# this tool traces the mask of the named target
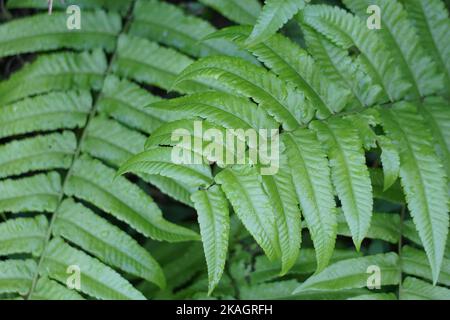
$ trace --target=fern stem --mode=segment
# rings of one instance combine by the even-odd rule
[[[26,298],[28,300],[32,295],[39,279],[39,273],[49,243],[52,237],[53,227],[57,217],[59,210],[64,199],[66,186],[72,174],[75,162],[79,157],[82,151],[81,149],[84,141],[87,136],[87,130],[92,120],[95,116],[98,108],[98,103],[102,97],[103,88],[100,88],[94,99],[92,108],[90,112],[78,143],[77,148],[72,158],[71,165],[64,179],[58,200],[58,204],[51,218],[47,232],[44,247],[41,255],[39,259],[38,266],[35,273],[30,290]],[[125,21],[121,31],[117,36],[118,40],[121,34],[127,33],[132,21],[131,16],[133,12],[136,0],[133,0],[124,19]],[[113,64],[117,57],[117,50],[115,50],[113,55],[109,59],[107,68],[105,72],[105,77],[112,72],[111,71]],[[117,39],[116,43],[116,49],[117,45]]]

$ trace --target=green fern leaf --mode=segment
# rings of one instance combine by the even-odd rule
[[[44,246],[48,224],[44,216],[40,215],[34,218],[20,218],[7,220],[7,221],[0,224],[0,255],[7,255],[21,253],[30,253],[37,257],[41,253]]]
[[[265,192],[255,168],[240,166],[241,167],[227,168],[215,176],[215,180],[222,188],[239,218],[247,229],[271,260],[280,256],[280,251],[277,228],[275,221],[274,212],[270,200]]]
[[[450,300],[450,290],[444,287],[434,286],[424,281],[411,277],[407,277],[404,281],[401,288],[400,295],[400,300]]]
[[[73,154],[75,153],[76,143],[75,135],[71,132],[64,132],[61,134],[54,134],[44,135],[26,139],[13,141],[0,147],[0,178],[26,173],[31,171],[61,169],[66,169],[70,167]]]
[[[132,82],[125,80],[121,80],[114,76],[110,75],[106,77],[101,97],[98,103],[98,110],[103,113],[132,128],[136,129],[149,134],[163,123],[165,119],[162,119],[159,114],[152,112],[152,110],[146,107],[150,103],[159,101],[160,99]]]
[[[302,93],[279,79],[273,74],[266,71],[264,68],[256,66],[244,60],[238,58],[221,56],[222,57],[207,57],[199,60],[188,67],[177,78],[176,85],[180,85],[188,80],[203,79],[210,79],[215,80],[221,83],[238,94],[251,98],[260,104],[260,107],[282,124],[286,130],[292,130],[304,122],[304,115],[302,111],[304,104],[304,97]]]
[[[30,300],[84,300],[82,296],[78,294],[75,290],[71,290],[55,281],[51,280],[47,278],[40,278],[37,283],[34,291],[29,297]]]
[[[35,97],[29,98],[0,108],[0,138],[40,131],[47,131],[59,129],[71,129],[81,127],[85,124],[88,114],[92,104],[92,99],[88,91],[84,91],[79,92],[69,91],[65,93],[57,92]]]
[[[216,30],[209,22],[194,16],[186,15],[179,7],[163,2],[156,0],[144,1],[138,1],[134,9],[134,20],[130,29],[130,34],[150,39],[150,40],[174,47],[187,54],[196,57],[202,57],[212,55],[222,55],[239,56],[248,60],[255,61],[253,57],[247,53],[239,50],[230,42],[223,40],[218,40],[202,41],[203,38]]]
[[[381,155],[381,159],[383,167],[384,177],[384,191],[390,188],[396,181],[399,175],[400,167],[400,159],[398,151],[396,147],[393,142],[384,136],[378,136],[377,139],[380,147],[382,151]]]
[[[199,190],[191,196],[197,211],[202,239],[206,260],[208,267],[209,288],[208,292],[210,295],[219,282],[222,276],[227,256],[228,242],[230,225],[228,203],[221,189],[217,185],[205,190]]]
[[[169,90],[173,88],[174,81],[179,74],[194,61],[190,58],[172,49],[162,47],[155,43],[142,38],[125,35],[120,35],[118,42],[117,57],[112,67],[114,72],[119,75],[148,84],[154,85],[163,89]],[[174,89],[182,93],[203,91],[209,87],[199,82],[190,81],[181,86],[175,86]]]
[[[410,1],[404,1],[405,8],[408,12],[408,16],[413,22],[418,32],[422,44],[433,57],[438,66],[438,70],[443,73],[445,78],[444,83],[450,83],[450,62],[448,58],[450,54],[450,44],[448,40],[450,36],[450,23],[448,13],[443,2],[440,0],[412,0]],[[450,90],[447,84],[447,87],[443,89],[450,95]]]
[[[34,62],[24,67],[19,71],[15,73],[7,80],[0,83],[0,103],[1,105],[13,102],[24,98],[33,95],[46,93],[55,90],[84,89],[100,89],[103,81],[103,74],[106,69],[106,58],[104,52],[97,50],[91,53],[86,52],[80,53],[58,53],[39,56]]]
[[[164,219],[160,210],[150,197],[147,196],[144,191],[134,185],[123,177],[115,177],[115,171],[102,164],[98,161],[90,159],[85,155],[81,159],[77,160],[73,166],[73,173],[70,177],[66,186],[65,191],[67,195],[76,197],[92,203],[106,212],[111,214],[120,220],[129,224],[136,230],[145,235],[154,239],[174,242],[178,241],[197,240],[198,236],[195,232],[173,224]],[[93,176],[92,172],[97,172]],[[123,190],[127,190],[126,194]]]
[[[263,185],[270,200],[276,217],[275,221],[278,231],[278,237],[281,254],[281,261],[282,265],[280,275],[285,275],[295,263],[299,254],[301,239],[301,214],[298,201],[296,197],[296,191],[290,169],[287,163],[287,157],[281,154],[279,167],[277,173],[273,175],[266,175],[262,176]]]
[[[410,95],[414,98],[434,94],[442,87],[442,78],[437,74],[436,66],[423,47],[419,44],[419,39],[412,24],[408,19],[407,12],[398,1],[380,0],[375,1],[367,0],[362,1],[348,0],[344,0],[344,3],[364,19],[366,16],[366,10],[369,5],[378,5],[384,14],[381,20],[381,25],[380,34],[387,47],[393,52],[393,56],[395,63],[399,68],[404,78],[411,84],[410,89]]]
[[[410,211],[428,257],[432,270],[434,282],[436,282],[438,277],[449,227],[448,206],[448,196],[444,170],[431,144],[432,137],[421,117],[416,112],[416,108],[408,103],[399,103],[394,108],[382,111],[384,129],[396,145],[400,155],[400,177]]]
[[[422,251],[409,246],[403,246],[401,254],[402,264],[402,268],[403,272],[411,275],[430,280],[434,280],[432,272],[429,264],[427,260],[427,255]],[[444,258],[442,263],[440,275],[437,281],[437,283],[445,285],[450,287],[450,259],[446,259]]]
[[[204,92],[178,98],[157,102],[150,105],[148,109],[154,113],[163,115],[165,119],[170,119],[170,121],[195,117],[200,117],[227,128],[232,129],[238,128],[246,130],[252,128],[256,130],[261,129],[278,129],[278,124],[261,109],[247,99],[222,92]]]
[[[87,50],[95,48],[102,48],[109,52],[113,51],[115,46],[116,36],[121,28],[121,21],[119,16],[114,13],[106,13],[102,11],[88,12],[83,14],[83,25],[82,29],[74,31],[69,30],[66,26],[67,15],[64,13],[56,13],[49,17],[48,14],[41,14],[14,20],[8,23],[3,24],[0,28],[0,57],[8,56],[39,51],[48,51],[56,49],[68,48],[79,50]]]
[[[378,266],[382,274],[381,281],[381,285],[394,285],[399,283],[400,275],[399,259],[396,253],[381,254],[359,258],[350,259],[337,262],[329,266],[321,272],[310,277],[295,290],[293,294],[308,290],[340,290],[366,287],[369,274],[368,271],[369,266]]]
[[[348,89],[351,93],[352,100],[349,103],[350,106],[357,107],[362,107],[374,105],[381,100],[382,89],[379,85],[372,83],[371,79],[362,69],[359,63],[350,57],[347,50],[337,46],[314,30],[306,25],[302,25],[302,30],[304,34],[308,49],[314,58],[321,71],[329,81],[333,81],[342,87]]]
[[[145,297],[138,291],[126,280],[113,270],[96,259],[72,247],[65,243],[59,238],[54,238],[48,245],[41,267],[40,272],[41,276],[47,276],[60,282],[65,283],[70,275],[66,270],[72,270],[68,267],[73,266],[78,267],[80,272],[80,291],[96,298],[108,300],[112,299],[123,300],[133,299],[136,300],[145,300]]]
[[[315,247],[318,264],[317,267],[319,271],[326,267],[333,252],[336,236],[336,228],[335,205],[328,164],[325,153],[322,150],[317,139],[311,130],[299,129],[291,134],[283,134],[283,142],[286,147],[286,151],[298,199]]]
[[[31,286],[32,281],[37,269],[36,263],[32,260],[14,260],[10,259],[5,261],[0,261],[0,293],[18,293],[22,295],[27,294]]]
[[[173,148],[161,147],[160,148],[152,149],[145,151],[133,157],[123,164],[117,174],[123,174],[129,172],[142,173],[154,175],[160,175],[181,181],[186,185],[196,188],[209,186],[212,182],[211,168],[207,165],[203,164],[190,164],[192,165],[177,164],[173,163],[172,156]]]
[[[333,7],[324,5],[309,5],[301,13],[301,22],[309,26],[326,37],[337,45],[347,50],[353,46],[357,47],[361,53],[358,58],[358,62],[372,79],[372,83],[380,86],[383,90],[383,95],[387,97],[392,101],[396,101],[404,97],[410,85],[404,81],[399,75],[398,69],[393,63],[392,53],[387,49],[377,34],[368,29],[360,19],[337,7]]]
[[[325,123],[316,121],[311,124],[312,128],[317,131],[318,139],[325,145],[330,161],[332,181],[336,189],[337,194],[342,203],[342,208],[351,231],[354,244],[358,250],[369,229],[371,220],[373,203],[372,188],[368,170],[365,164],[365,159],[360,138],[357,131],[349,120],[335,118]]]
[[[366,236],[367,238],[374,239],[378,239],[395,244],[398,243],[400,235],[400,219],[399,215],[395,214],[387,213],[374,213],[371,220],[371,224]],[[343,214],[341,210],[339,210],[338,221],[338,229],[337,233],[340,235],[351,236],[351,233],[346,222],[345,216]]]
[[[56,209],[61,191],[61,180],[59,175],[55,172],[50,172],[48,175],[41,174],[30,177],[13,180],[6,180],[0,181],[0,212],[10,212],[14,213],[27,212],[52,212]]]
[[[73,200],[69,199],[64,201],[60,207],[52,230],[55,236],[60,236],[66,239],[87,251],[92,253],[98,258],[108,264],[140,277],[156,284],[161,287],[165,287],[165,280],[161,269],[154,259],[150,256],[146,250],[139,246],[135,240],[125,233],[105,220],[99,217],[81,204],[76,204]]]
[[[247,41],[247,44],[251,45],[265,40],[275,33],[289,20],[299,11],[305,7],[305,0],[265,0],[265,4],[261,12],[250,36]]]

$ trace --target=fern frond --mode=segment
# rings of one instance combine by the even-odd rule
[[[365,107],[374,105],[381,100],[382,88],[378,85],[373,83],[370,77],[363,71],[361,66],[358,61],[353,59],[348,55],[348,51],[334,44],[330,41],[322,36],[315,30],[305,25],[302,25],[302,30],[304,34],[308,50],[314,58],[317,65],[320,65],[320,69],[329,81],[334,81],[342,87],[347,88],[351,93],[351,97],[352,101],[348,102],[350,106]]]
[[[70,167],[72,158],[76,148],[76,140],[75,135],[71,132],[64,132],[61,134],[53,134],[45,135],[14,141],[4,145],[0,146],[0,178],[26,173],[32,171],[60,169],[67,169]]]
[[[149,134],[163,123],[165,119],[162,118],[160,114],[156,114],[150,109],[145,106],[151,103],[160,101],[159,97],[152,94],[135,84],[127,80],[118,78],[112,75],[108,75],[103,86],[101,98],[98,103],[98,108],[99,112],[103,113],[130,127]]]
[[[102,261],[110,265],[147,280],[156,284],[161,287],[165,287],[165,281],[163,273],[160,267],[145,249],[138,245],[136,241],[123,231],[93,213],[92,211],[80,204],[76,204],[72,199],[66,199],[61,205],[53,227],[53,232],[55,236],[60,236],[75,244],[79,247],[93,254]]]
[[[26,295],[30,288],[34,275],[37,270],[37,266],[34,260],[29,259],[25,260],[17,260],[9,259],[11,260],[0,261],[0,293],[17,293],[22,295]]]
[[[125,13],[128,9],[133,0],[72,0],[71,4],[72,3],[77,5],[84,9],[97,9],[101,7],[108,10],[117,11]],[[39,9],[47,9],[48,7],[47,2],[39,0],[9,0],[7,3],[7,8],[16,9],[34,8]],[[62,2],[54,1],[53,5],[55,9],[65,9],[67,5]]]
[[[443,2],[440,0],[413,0],[409,1],[403,1],[404,6],[408,12],[408,16],[413,22],[417,30],[420,37],[420,40],[423,45],[433,57],[438,66],[438,70],[444,75],[444,83],[450,83],[450,62],[448,58],[450,55],[450,44],[448,40],[450,36],[450,23],[448,13]],[[444,90],[448,95],[450,91],[447,85]]]
[[[264,256],[260,256],[255,259],[254,270],[250,276],[252,284],[255,284],[273,280],[280,275],[280,263],[277,261],[271,261]],[[292,268],[285,274],[291,276],[308,276],[313,274],[317,270],[317,266],[315,249],[307,248],[302,248],[295,263]],[[330,263],[332,263],[343,260],[363,256],[354,250],[335,249],[331,258],[330,259]]]
[[[7,221],[0,224],[0,254],[1,256],[20,253],[30,253],[37,257],[42,252],[44,245],[48,223],[44,216],[41,215],[34,218],[20,218],[7,220]]]
[[[382,151],[380,158],[383,166],[384,178],[384,186],[383,190],[385,191],[391,187],[397,180],[399,175],[400,169],[400,158],[399,153],[396,147],[393,142],[384,136],[378,136],[377,139],[379,145]]]
[[[400,272],[399,259],[396,253],[380,254],[358,258],[344,260],[335,263],[329,266],[321,272],[310,277],[295,290],[293,294],[308,290],[341,290],[359,288],[363,288],[367,286],[367,271],[369,267],[375,265],[379,267],[382,274],[381,281],[381,285],[394,285],[399,283],[400,279]]]
[[[395,63],[400,70],[404,79],[410,83],[409,95],[414,99],[436,93],[442,88],[442,78],[437,72],[436,65],[419,42],[419,39],[412,24],[407,17],[407,12],[398,1],[381,0],[373,1],[367,0],[361,1],[349,0],[345,0],[344,3],[362,18],[366,18],[366,10],[369,5],[378,5],[384,14],[381,20],[381,28],[379,32],[386,45],[392,53]]]
[[[366,236],[367,238],[374,239],[378,239],[395,244],[398,243],[400,236],[400,219],[399,215],[395,214],[385,213],[374,213],[371,220],[371,224]],[[351,233],[349,229],[344,215],[340,209],[339,211],[338,218],[338,222],[337,233],[340,235],[351,236]]]
[[[276,174],[272,175],[266,175],[262,176],[262,183],[270,200],[274,210],[276,226],[278,230],[278,238],[281,255],[281,268],[280,275],[285,275],[295,263],[299,254],[301,239],[301,214],[294,184],[287,158],[286,156],[281,156],[278,170]]]
[[[424,100],[419,108],[419,111],[423,117],[432,134],[434,139],[436,152],[445,168],[448,179],[450,176],[450,110],[448,107],[448,101],[440,97],[429,97]]]
[[[190,58],[172,49],[162,47],[155,43],[142,38],[125,35],[120,35],[118,41],[117,58],[113,65],[113,69],[116,74],[141,82],[159,87],[170,91],[177,76],[188,66],[194,61]],[[191,81],[179,86],[175,86],[175,89],[183,93],[190,92],[203,91],[209,87],[201,83]]]
[[[0,83],[0,105],[2,105],[16,101],[32,95],[41,94],[57,90],[84,89],[100,89],[103,81],[103,75],[106,70],[106,58],[104,53],[100,50],[96,50],[91,53],[86,52],[78,53],[57,53],[39,56],[35,61],[15,73],[7,80]]]
[[[304,95],[293,87],[277,78],[274,74],[267,72],[264,68],[256,66],[244,60],[238,58],[221,56],[222,57],[207,57],[199,60],[188,67],[181,73],[177,79],[176,84],[180,85],[189,80],[202,79],[210,79],[215,80],[232,90],[236,93],[253,99],[259,103],[260,107],[282,124],[286,130],[292,130],[305,122],[305,108]]]
[[[130,34],[146,38],[176,48],[185,53],[195,57],[201,57],[213,55],[223,55],[238,56],[254,62],[254,58],[246,52],[237,49],[235,45],[225,40],[216,40],[202,41],[203,38],[216,30],[211,24],[204,20],[193,16],[187,15],[179,7],[157,0],[143,1],[138,1],[134,9],[134,20],[130,29]]]
[[[57,208],[60,192],[61,194],[61,180],[59,175],[55,172],[51,172],[48,174],[40,174],[30,177],[13,180],[12,179],[0,181],[0,212],[10,212],[14,213],[29,212],[52,212]]]
[[[235,22],[238,24],[249,25],[253,25],[256,21],[261,10],[261,4],[256,0],[229,0],[225,1],[221,0],[198,0],[202,3],[213,8],[219,12],[230,20]]]
[[[94,297],[101,299],[109,299],[126,300],[130,299],[137,300],[143,300],[146,298],[115,271],[98,260],[67,244],[61,238],[54,238],[48,245],[41,267],[39,271],[42,276],[49,276],[65,284],[68,278],[67,269],[71,270],[69,266],[76,266],[80,272],[80,276],[82,280],[80,284],[80,291]]]
[[[68,181],[65,191],[67,195],[76,197],[92,203],[106,212],[110,213],[118,219],[127,223],[136,230],[145,235],[154,239],[174,242],[178,241],[197,240],[198,238],[197,234],[191,230],[180,227],[163,219],[161,211],[151,198],[145,194],[145,192],[134,185],[123,177],[115,177],[115,171],[102,164],[98,161],[90,159],[85,155],[73,164],[73,172]],[[92,172],[97,173],[92,176]]]
[[[211,294],[215,287],[216,287],[222,276],[227,256],[230,225],[228,203],[222,190],[216,185],[206,190],[199,190],[192,195],[192,200],[197,211],[200,228],[205,255],[208,268],[209,288],[208,293]]]
[[[85,124],[88,114],[92,104],[92,98],[88,91],[81,91],[79,92],[71,91],[64,93],[57,92],[26,99],[15,103],[0,107],[0,138],[40,131],[49,131],[59,129],[71,129],[81,127]]]
[[[337,45],[347,50],[354,46],[358,48],[361,53],[358,58],[358,63],[364,67],[364,71],[372,78],[372,83],[380,86],[383,90],[383,95],[393,101],[397,101],[405,96],[410,85],[402,79],[398,69],[393,62],[393,58],[392,54],[385,46],[378,35],[370,31],[359,18],[352,15],[341,8],[322,5],[309,5],[301,13],[301,22],[309,26],[326,37]]]
[[[238,97],[224,92],[204,92],[178,98],[157,102],[150,105],[148,109],[153,113],[162,115],[166,119],[171,121],[195,117],[201,117],[226,128],[233,129],[238,128],[246,130],[252,128],[256,130],[261,129],[277,129],[279,125],[262,109],[247,99],[242,97]]]
[[[400,293],[400,299],[403,300],[450,300],[450,290],[444,287],[434,286],[426,282],[416,278],[412,277],[407,277],[403,282]]]
[[[330,173],[326,156],[319,144],[318,140],[312,131],[304,129],[299,129],[290,134],[283,134],[283,142],[286,147],[286,151],[298,199],[315,247],[318,264],[318,270],[322,270],[327,264],[333,252],[336,236],[336,228],[335,205],[333,192],[331,184]]]
[[[145,151],[133,157],[123,164],[117,174],[123,174],[127,172],[144,173],[154,175],[160,175],[181,181],[187,185],[196,188],[209,186],[212,182],[211,168],[204,164],[196,164],[192,165],[176,164],[172,161],[172,148],[164,147],[159,147],[161,148],[152,149]]]
[[[373,201],[372,188],[368,170],[365,164],[365,159],[361,141],[357,131],[349,120],[336,118],[328,121],[327,123],[316,121],[311,124],[312,128],[317,132],[318,139],[324,144],[330,160],[332,182],[336,189],[337,194],[342,203],[342,208],[350,228],[355,246],[359,250],[362,241],[369,230],[372,213]]]
[[[88,50],[96,48],[102,48],[109,52],[114,50],[117,35],[121,28],[121,21],[119,15],[112,13],[106,13],[102,11],[88,12],[83,14],[83,25],[82,29],[73,31],[66,27],[67,14],[63,13],[56,13],[50,16],[47,14],[41,14],[16,20],[3,24],[0,28],[0,57],[10,56],[18,54],[67,48],[79,50]]]
[[[434,276],[427,260],[427,256],[425,252],[414,248],[409,246],[404,246],[401,251],[402,265],[402,269],[404,273],[415,276],[432,281],[434,281]],[[442,262],[441,271],[437,280],[436,283],[442,284],[450,287],[450,259],[446,259],[444,258]]]
[[[323,118],[327,117],[332,113],[340,111],[346,106],[349,93],[341,88],[337,90],[337,84],[323,77],[319,70],[319,66],[315,63],[313,58],[296,44],[282,35],[276,34],[266,40],[248,48],[255,56],[282,79],[292,83],[305,94],[312,104],[318,111],[318,117]],[[239,26],[222,29],[209,37],[211,38],[222,37],[231,39],[242,46],[245,46],[245,40],[252,30],[248,27]]]
[[[215,180],[222,188],[226,196],[231,203],[235,212],[244,225],[269,258],[274,259],[280,256],[280,249],[277,228],[275,221],[275,213],[271,204],[270,199],[265,192],[262,184],[259,180],[256,168],[240,166],[239,167],[227,168],[215,176]]]
[[[34,292],[30,294],[29,299],[32,300],[83,300],[85,299],[74,290],[69,289],[55,281],[49,279],[45,277],[39,279],[36,285]]]
[[[265,4],[259,16],[251,34],[247,41],[247,44],[252,45],[265,40],[275,33],[289,20],[299,11],[305,7],[305,0],[265,0]]]
[[[446,184],[445,172],[430,142],[432,138],[422,118],[416,112],[416,108],[410,103],[400,103],[389,110],[382,110],[383,126],[388,135],[396,145],[400,155],[400,177],[410,211],[428,257],[432,270],[434,282],[437,281],[444,251],[449,225],[448,190]]]

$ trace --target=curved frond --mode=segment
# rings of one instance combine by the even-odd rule
[[[222,188],[226,196],[231,203],[235,212],[244,225],[270,259],[274,259],[280,256],[280,251],[277,228],[275,221],[275,214],[269,198],[264,190],[262,183],[258,180],[258,174],[255,168],[239,166],[238,167],[228,168],[224,170],[215,176],[215,180]]]
[[[63,200],[63,202],[58,210],[58,214],[54,223],[53,232],[55,236],[61,236],[85,250],[93,254],[102,261],[112,266],[116,267],[139,277],[155,283],[160,287],[164,287],[165,281],[163,273],[160,267],[149,253],[127,234],[118,228],[112,225],[106,220],[94,214],[92,211],[80,204],[76,204],[72,199]]]
[[[41,14],[14,20],[8,23],[2,24],[0,28],[0,57],[10,56],[18,54],[66,48],[81,50],[87,50],[95,48],[102,48],[109,52],[113,51],[116,40],[115,38],[121,28],[121,21],[119,15],[112,13],[106,13],[101,11],[83,13],[82,29],[73,31],[66,28],[67,15],[64,13],[56,13],[50,16],[47,14]]]
[[[203,91],[209,87],[199,82],[190,81],[182,85],[173,87],[174,82],[178,75],[188,66],[194,61],[192,59],[172,49],[159,46],[157,43],[133,36],[122,35],[119,36],[117,53],[118,57],[113,64],[113,70],[119,75],[168,90],[173,88],[183,93],[190,92]]]
[[[370,0],[357,1],[353,0],[344,0],[344,3],[364,19],[367,16],[366,11],[368,6],[373,5],[377,5],[383,13],[381,21],[381,28],[379,32],[386,45],[392,53],[395,63],[399,68],[403,78],[410,83],[410,88],[409,95],[414,98],[434,94],[442,88],[442,78],[437,72],[436,65],[420,43],[414,27],[407,16],[407,12],[397,0],[378,0],[374,1]]]
[[[357,131],[349,120],[336,118],[330,120],[326,123],[316,121],[311,124],[312,128],[316,130],[318,138],[324,145],[330,159],[331,173],[332,180],[338,196],[342,203],[343,211],[350,228],[355,246],[359,250],[361,243],[369,230],[372,213],[373,205],[372,187],[362,148],[362,143]]]
[[[416,112],[416,108],[408,103],[400,103],[390,110],[382,110],[383,126],[388,135],[396,145],[400,155],[400,177],[410,211],[428,257],[432,270],[434,282],[437,281],[444,251],[449,225],[448,190],[446,184],[445,172],[431,144],[432,138],[423,120]]]
[[[385,254],[380,254],[358,258],[344,260],[334,263],[321,272],[310,277],[295,290],[293,294],[308,290],[339,290],[359,288],[363,288],[367,286],[368,272],[372,266],[377,266],[382,274],[381,281],[381,285],[394,285],[399,283],[400,279],[400,269],[398,256],[394,253],[389,253]]]
[[[144,191],[134,185],[123,177],[116,177],[115,170],[109,168],[102,164],[98,161],[90,159],[85,155],[81,159],[77,160],[73,166],[73,172],[69,179],[65,189],[66,195],[73,196],[88,201],[122,221],[126,222],[136,230],[149,237],[159,240],[163,240],[173,242],[199,239],[197,234],[190,230],[171,223],[164,219],[160,210],[150,197],[146,195]],[[97,173],[92,176],[92,172]]]
[[[206,260],[208,267],[209,290],[210,295],[221,279],[223,273],[227,256],[230,225],[228,203],[223,192],[218,185],[216,185],[206,190],[199,190],[192,195],[192,200],[197,211],[202,239]]]
[[[30,64],[25,66],[19,71],[15,73],[7,80],[0,82],[0,105],[4,105],[24,98],[32,95],[41,94],[56,90],[83,89],[100,89],[103,81],[103,75],[107,68],[105,54],[100,50],[96,50],[91,53],[86,52],[78,53],[57,53],[39,56],[35,61]]]
[[[400,299],[403,300],[450,300],[450,290],[444,287],[434,286],[426,282],[416,278],[412,277],[407,277],[403,282],[400,293]]]
[[[34,218],[20,218],[7,220],[6,222],[0,223],[0,255],[7,255],[19,253],[30,253],[37,257],[42,252],[46,235],[48,224],[46,218],[41,215]]]
[[[304,95],[293,87],[282,81],[273,74],[260,67],[238,58],[221,56],[222,57],[207,57],[199,60],[188,67],[181,73],[177,79],[176,84],[181,85],[186,81],[198,79],[212,79],[221,83],[238,94],[251,98],[258,102],[261,108],[265,110],[284,126],[285,130],[292,130],[305,122],[305,107]]]
[[[265,4],[259,16],[251,34],[247,41],[247,44],[255,44],[265,40],[276,32],[301,9],[305,7],[305,0],[265,0]]]
[[[433,57],[438,66],[438,70],[443,74],[445,78],[444,83],[450,83],[450,62],[448,58],[450,55],[450,43],[448,40],[450,37],[450,23],[449,16],[444,4],[441,0],[412,0],[410,1],[403,1],[405,7],[408,12],[408,16],[413,22],[418,32],[422,44]],[[447,84],[447,87],[443,89],[449,94],[450,90]]]
[[[317,267],[319,271],[326,267],[333,252],[336,236],[336,211],[334,197],[331,182],[329,166],[326,157],[316,137],[312,131],[304,129],[299,129],[291,134],[284,134],[283,139],[296,191],[302,210],[304,216],[314,244],[318,263]]]
[[[14,141],[4,145],[0,146],[0,178],[26,173],[32,171],[60,169],[67,169],[70,167],[73,155],[75,152],[77,142],[75,136],[72,132],[64,132],[61,134],[53,134],[45,135]]]
[[[398,68],[393,63],[393,57],[391,52],[386,47],[378,35],[366,27],[362,20],[339,8],[323,5],[308,5],[301,13],[301,22],[309,26],[326,37],[337,45],[347,50],[354,46],[358,48],[361,53],[358,58],[358,62],[372,79],[372,83],[379,85],[383,90],[383,95],[393,101],[397,101],[404,97],[409,87],[408,83],[401,78]]]
[[[10,212],[14,213],[27,212],[53,212],[57,207],[61,191],[61,179],[58,173],[54,172],[50,172],[49,174],[41,174],[30,177],[13,180],[12,179],[0,181],[0,212]]]
[[[81,251],[70,246],[59,238],[54,238],[50,243],[47,249],[39,271],[41,275],[57,280],[63,283],[67,283],[69,275],[75,272],[80,272],[80,291],[96,298],[108,300],[112,299],[123,300],[145,300],[145,297],[138,291],[125,279],[112,269],[104,264]]]
[[[156,0],[144,1],[138,1],[134,9],[134,20],[130,29],[130,34],[140,36],[176,48],[185,53],[195,57],[201,57],[213,55],[222,55],[239,56],[248,60],[255,61],[253,57],[247,53],[237,49],[235,45],[225,40],[214,40],[202,41],[203,38],[216,30],[210,23],[200,18],[185,14],[182,9],[174,5]]]

